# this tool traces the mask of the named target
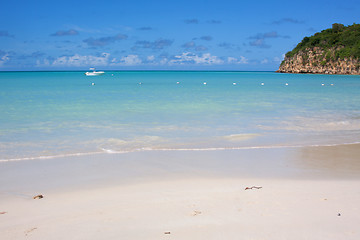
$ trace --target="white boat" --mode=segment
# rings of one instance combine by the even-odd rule
[[[95,71],[95,68],[91,68],[89,69],[93,71],[91,72],[86,72],[85,75],[88,76],[97,76],[101,75],[105,73],[104,71]]]

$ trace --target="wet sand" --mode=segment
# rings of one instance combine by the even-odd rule
[[[358,226],[360,219],[360,144],[349,145],[321,147],[257,149],[210,151],[150,151],[121,154],[102,154],[86,156],[0,163],[0,239],[202,239],[359,239],[360,233]],[[41,199],[32,198],[40,193],[45,197]]]

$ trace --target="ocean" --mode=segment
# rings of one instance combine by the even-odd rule
[[[85,76],[83,72],[0,72],[0,161],[10,161],[104,153],[122,153],[138,151],[167,150],[179,151],[183,150],[206,151],[227,149],[269,148],[340,145],[360,142],[360,76],[296,74],[283,74],[271,72],[222,72],[150,71],[107,71],[103,76]]]

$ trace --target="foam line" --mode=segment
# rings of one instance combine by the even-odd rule
[[[102,151],[96,152],[65,154],[49,156],[26,157],[24,158],[0,159],[0,163],[3,162],[26,161],[31,160],[38,160],[51,159],[65,157],[69,157],[84,156],[102,154],[121,154],[134,152],[157,151],[217,151],[236,150],[240,150],[263,149],[269,149],[292,148],[315,147],[332,147],[344,145],[353,145],[360,144],[360,142],[350,142],[352,143],[328,144],[324,144],[302,145],[289,145],[267,146],[260,146],[238,147],[223,147],[201,148],[148,148],[150,147],[144,148],[140,148],[132,150],[124,151],[120,151],[109,149],[101,148]]]
[[[26,157],[22,158],[4,159],[0,159],[0,162],[9,162],[18,161],[35,160],[52,159],[56,158],[67,157],[83,156],[90,155],[100,154],[104,152],[89,152],[87,153],[82,153],[64,154],[56,155],[46,156],[42,156]]]

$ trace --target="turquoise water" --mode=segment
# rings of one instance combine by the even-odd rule
[[[0,72],[0,160],[28,159],[37,157],[120,152],[159,149],[181,150],[186,149],[201,150],[290,146],[328,145],[359,142],[360,132],[360,76],[279,74],[271,72],[108,72],[104,75],[93,77],[85,76],[83,72]]]

